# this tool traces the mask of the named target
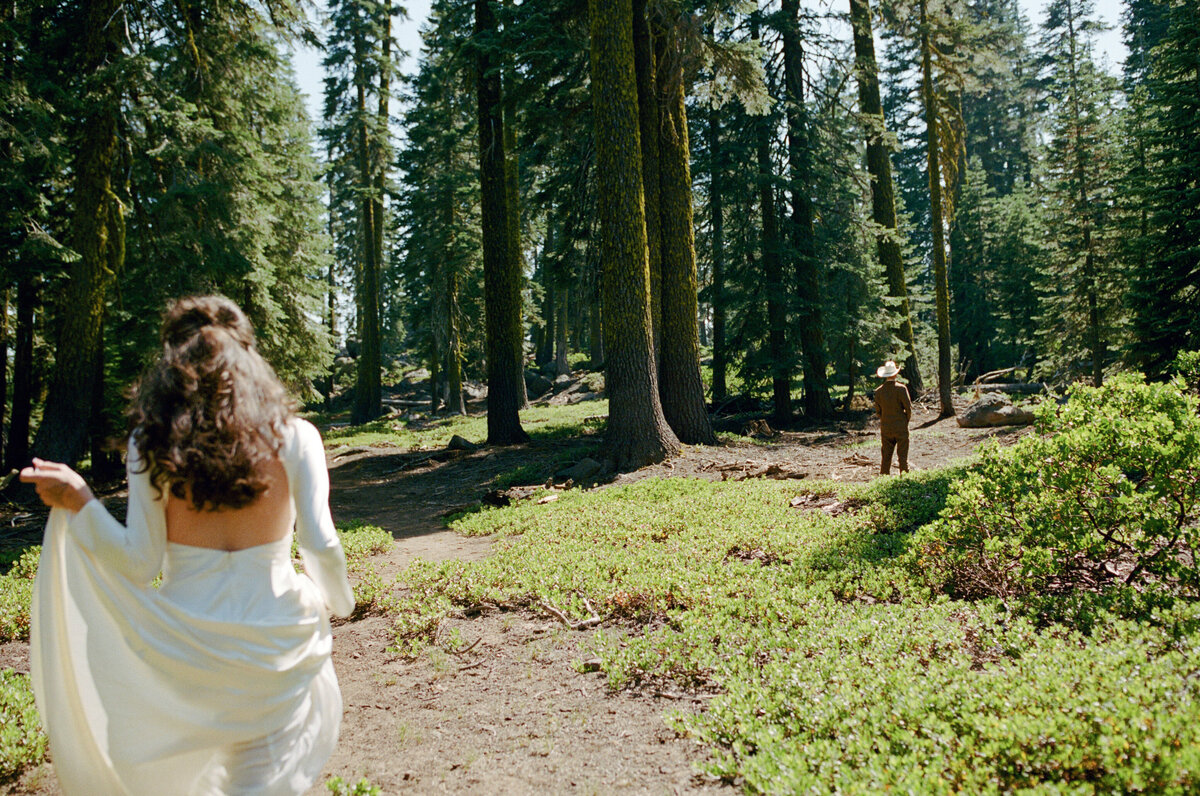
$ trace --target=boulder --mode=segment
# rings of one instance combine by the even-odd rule
[[[479,401],[485,399],[488,393],[487,385],[475,382],[464,382],[463,387],[464,394],[468,400],[475,401]]]
[[[524,378],[527,392],[530,398],[534,398],[539,397],[551,391],[554,385],[550,380],[533,370],[526,370]]]
[[[1014,406],[1011,400],[1006,394],[997,392],[988,392],[972,404],[957,417],[958,426],[968,428],[977,428],[1007,425],[1026,425],[1033,422],[1034,416],[1031,411]]]
[[[447,446],[448,450],[474,451],[480,447],[459,435],[455,434],[451,438]]]
[[[582,460],[570,467],[556,474],[556,479],[568,479],[578,483],[591,478],[599,474],[603,469],[603,465],[590,457]]]

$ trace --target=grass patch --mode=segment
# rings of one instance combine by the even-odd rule
[[[1046,625],[997,599],[955,600],[932,589],[916,567],[912,533],[936,520],[965,471],[959,468],[857,485],[806,483],[803,491],[835,499],[837,510],[788,508],[797,485],[769,481],[711,482],[651,479],[603,491],[565,493],[552,505],[523,504],[466,515],[453,524],[461,533],[498,535],[495,553],[483,562],[416,563],[403,576],[409,592],[395,604],[397,650],[412,653],[431,638],[443,615],[478,603],[543,610],[543,602],[581,620],[593,609],[608,620],[592,641],[610,686],[705,691],[716,694],[703,714],[671,716],[674,726],[711,746],[708,772],[743,783],[749,792],[1129,792],[1194,792],[1200,782],[1200,679],[1197,675],[1200,605],[1182,601],[1142,621],[1107,614],[1088,634],[1062,624]]]
[[[403,449],[433,449],[445,447],[455,434],[477,443],[483,442],[487,436],[486,415],[452,415],[426,420],[404,421],[397,417],[380,419],[362,425],[330,428],[322,432],[327,447],[346,446],[393,447]],[[607,412],[607,400],[590,400],[568,405],[534,406],[519,413],[523,426],[532,439],[548,441],[602,433]],[[323,425],[329,420],[317,414],[310,416],[314,423]]]

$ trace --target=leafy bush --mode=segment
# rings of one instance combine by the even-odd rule
[[[1200,505],[1200,422],[1196,398],[1184,394],[1181,381],[1148,385],[1140,376],[1122,375],[1101,388],[1075,387],[1064,407],[1047,404],[1038,411],[1036,433],[1007,448],[985,447],[977,464],[951,496],[940,519],[922,533],[916,544],[916,564],[935,584],[958,596],[1013,596],[1102,589],[1112,586],[1128,586],[1127,596],[1143,608],[1179,595],[1200,598],[1200,527],[1197,522]]]
[[[40,720],[35,706],[29,676],[15,673],[12,669],[0,670],[0,780],[8,779],[27,767],[39,763],[46,756],[47,739],[40,725]]]
[[[0,577],[0,641],[24,640],[28,638],[30,627],[30,606],[34,579],[41,550],[40,546],[34,546],[7,556],[10,560],[8,571]]]

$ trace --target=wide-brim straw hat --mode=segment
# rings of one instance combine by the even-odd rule
[[[876,373],[877,377],[884,378],[890,378],[896,376],[900,373],[900,369],[894,361],[888,360],[882,366],[877,369]]]

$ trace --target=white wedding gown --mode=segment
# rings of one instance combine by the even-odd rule
[[[355,607],[342,550],[328,509],[328,476],[319,431],[298,418],[289,424],[281,453],[295,512],[295,533],[307,575],[296,574],[291,558],[291,538],[232,552],[167,542],[165,516],[166,489],[160,498],[130,444],[128,461],[129,495],[127,523],[121,526],[96,499],[76,514],[57,508],[50,513],[34,591],[31,636],[31,671],[36,702],[49,737],[52,761],[64,792],[70,795],[167,794],[300,794],[313,783],[336,744],[343,706],[330,658],[331,635],[327,611],[346,617]],[[161,570],[161,586],[151,585]]]

